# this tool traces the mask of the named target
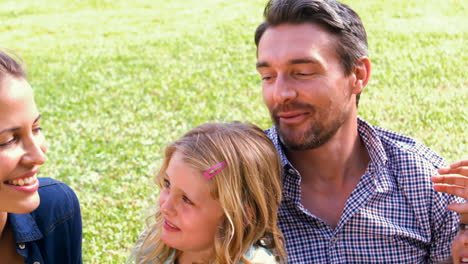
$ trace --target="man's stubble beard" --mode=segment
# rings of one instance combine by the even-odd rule
[[[331,113],[331,115],[324,117],[327,119],[333,118],[328,125],[324,123],[323,111],[317,110],[314,106],[306,104],[295,104],[301,106],[301,108],[308,110],[312,118],[316,118],[316,122],[311,122],[306,130],[298,137],[294,137],[299,139],[288,138],[287,133],[284,133],[281,129],[277,115],[280,109],[275,108],[272,114],[272,118],[279,136],[281,143],[288,149],[298,151],[315,149],[327,143],[337,132],[345,122],[349,115],[349,111],[343,110],[338,117],[334,118],[335,114]]]

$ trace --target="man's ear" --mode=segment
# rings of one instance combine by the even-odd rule
[[[369,58],[367,57],[362,57],[358,59],[357,59],[353,67],[352,73],[355,77],[353,80],[353,94],[357,94],[361,93],[361,92],[367,84],[370,78],[371,72],[371,63]]]

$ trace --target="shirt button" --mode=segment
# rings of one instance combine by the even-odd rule
[[[25,244],[23,243],[21,243],[18,245],[19,249],[25,249]]]
[[[287,171],[291,174],[295,174],[295,170],[294,169],[290,169]]]

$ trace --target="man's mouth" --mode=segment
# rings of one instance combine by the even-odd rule
[[[307,112],[292,111],[290,112],[281,112],[277,114],[277,116],[280,122],[286,124],[296,124],[301,122],[310,114]]]

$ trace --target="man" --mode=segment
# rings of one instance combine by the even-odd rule
[[[357,110],[360,94],[368,82],[371,74],[371,63],[368,57],[366,32],[358,15],[346,5],[335,1],[305,0],[270,0],[265,9],[265,22],[258,26],[255,35],[257,50],[257,68],[262,80],[263,97],[275,125],[266,132],[278,149],[284,170],[283,202],[279,211],[280,226],[285,236],[289,263],[431,263],[445,260],[450,254],[450,245],[458,229],[458,215],[446,209],[446,205],[459,201],[452,196],[434,191],[429,177],[439,168],[445,166],[444,161],[431,150],[407,137],[371,125],[357,116]]]

